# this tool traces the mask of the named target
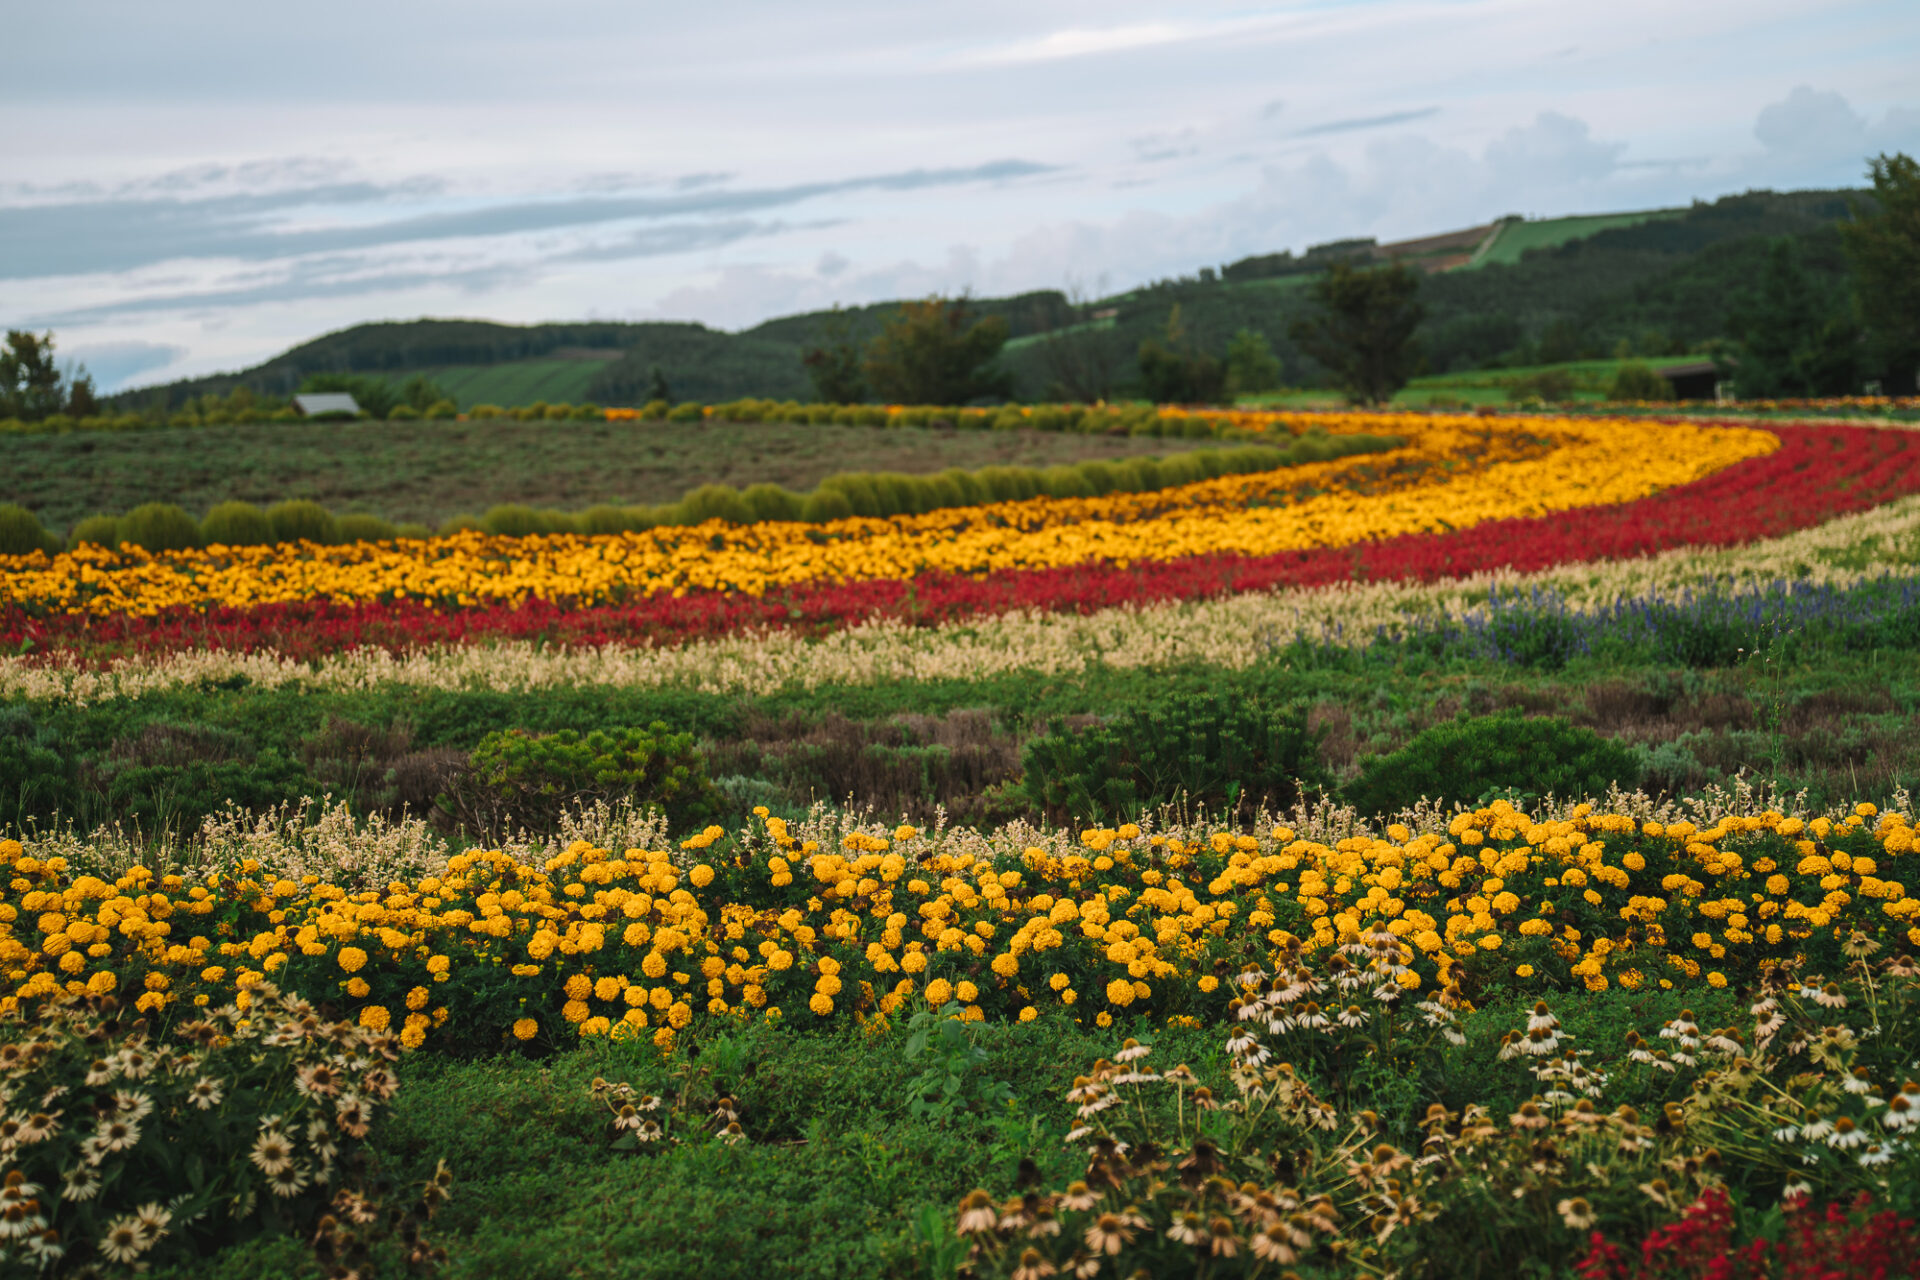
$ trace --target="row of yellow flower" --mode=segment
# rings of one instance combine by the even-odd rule
[[[800,584],[903,578],[930,571],[972,574],[1100,561],[1124,564],[1220,552],[1260,555],[1471,526],[1485,521],[1630,501],[1776,449],[1777,436],[1748,428],[1627,421],[1369,415],[1347,419],[1346,427],[1402,436],[1408,443],[1394,451],[1252,475],[1224,477],[1160,492],[992,504],[882,520],[673,527],[626,535],[501,538],[472,534],[446,539],[338,546],[228,548],[162,553],[84,547],[54,558],[16,558],[0,574],[0,605],[66,612],[151,614],[173,606],[248,605],[319,599],[347,602],[416,599],[440,605],[515,604],[533,598],[586,602],[698,590],[734,590],[756,595]]]
[[[713,827],[676,850],[611,852],[581,844],[537,867],[479,850],[453,858],[442,874],[364,892],[274,876],[251,862],[201,884],[135,869],[111,883],[0,840],[0,961],[10,986],[0,1016],[62,991],[123,994],[150,1012],[239,998],[264,981],[354,1011],[365,1025],[396,1026],[409,1047],[435,1033],[480,1046],[564,1034],[648,1034],[665,1046],[697,1015],[774,1018],[889,1015],[906,999],[961,1003],[966,1018],[1031,1018],[1051,1004],[1105,1027],[1116,1015],[1190,1021],[1226,974],[1302,952],[1337,968],[1340,942],[1382,926],[1400,939],[1409,968],[1399,985],[1469,994],[1494,981],[1539,991],[1747,981],[1771,961],[1836,967],[1861,950],[1920,945],[1920,904],[1905,886],[1917,858],[1911,820],[1863,805],[1843,823],[1766,814],[1665,827],[1577,807],[1566,820],[1539,821],[1502,803],[1455,818],[1448,830],[1311,842],[1286,829],[1154,835],[1132,825],[1083,832],[1077,852],[986,854],[951,835],[852,833],[834,850],[799,841],[777,817],[732,838]]]

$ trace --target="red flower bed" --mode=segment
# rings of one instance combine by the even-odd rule
[[[1530,572],[1569,562],[1629,558],[1681,546],[1730,546],[1781,535],[1920,491],[1920,436],[1901,431],[1845,426],[1778,427],[1782,448],[1706,478],[1632,503],[1484,523],[1467,529],[1260,557],[1219,554],[1120,567],[1102,563],[970,577],[935,573],[912,579],[812,585],[761,598],[713,592],[580,608],[554,601],[442,611],[414,601],[347,605],[322,602],[180,611],[152,618],[0,615],[0,647],[34,650],[79,649],[97,655],[210,647],[275,650],[301,659],[364,644],[394,649],[496,638],[579,644],[670,642],[775,626],[820,632],[879,615],[924,625],[1025,608],[1073,612],[1351,580],[1436,580],[1503,568]]]
[[[1582,1280],[1897,1280],[1914,1275],[1920,1248],[1920,1233],[1913,1222],[1887,1210],[1869,1215],[1866,1196],[1851,1209],[1831,1204],[1823,1213],[1804,1207],[1792,1210],[1781,1241],[1760,1238],[1737,1244],[1733,1211],[1724,1190],[1713,1187],[1688,1208],[1683,1220],[1650,1233],[1636,1254],[1595,1232],[1588,1255],[1575,1267]]]

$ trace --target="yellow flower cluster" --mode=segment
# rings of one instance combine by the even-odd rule
[[[1403,437],[1404,447],[1384,453],[1216,479],[1156,492],[988,504],[878,520],[664,527],[639,534],[502,538],[473,533],[426,541],[228,548],[160,553],[86,546],[53,558],[17,557],[0,577],[0,603],[52,611],[148,615],[175,606],[242,606],[317,599],[345,602],[419,600],[446,607],[520,603],[532,598],[584,603],[705,589],[757,594],[805,584],[1058,567],[1094,561],[1127,565],[1218,552],[1261,555],[1471,526],[1482,522],[1634,500],[1776,449],[1778,438],[1760,430],[1641,421],[1374,414],[1345,416],[1344,428]]]
[[[1167,838],[1132,825],[1082,832],[1079,851],[989,858],[914,831],[851,836],[836,850],[797,840],[777,817],[736,840],[705,833],[677,850],[612,852],[580,844],[536,867],[483,850],[452,858],[444,874],[354,894],[317,880],[256,879],[256,864],[200,885],[135,868],[111,884],[0,840],[0,961],[10,985],[0,1015],[59,992],[130,992],[144,1010],[246,994],[262,981],[362,1011],[362,1025],[385,1025],[389,1009],[405,1008],[402,1042],[417,1046],[457,1002],[481,1023],[453,1029],[467,1040],[524,1039],[570,1027],[581,1034],[649,1034],[665,1045],[698,1014],[781,1018],[781,1009],[890,1014],[906,999],[961,1003],[964,1018],[1029,1017],[1050,1002],[1104,1025],[1117,1013],[1184,1019],[1206,1010],[1228,967],[1333,948],[1382,927],[1405,946],[1407,989],[1464,976],[1543,990],[1747,981],[1765,964],[1799,957],[1834,968],[1860,949],[1920,943],[1920,904],[1906,886],[1917,856],[1911,821],[1863,805],[1843,823],[1767,814],[1664,827],[1578,807],[1567,819],[1541,822],[1500,802],[1418,836],[1400,827],[1324,845],[1284,828]]]

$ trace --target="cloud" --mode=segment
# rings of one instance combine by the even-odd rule
[[[1360,131],[1410,122],[1434,117],[1441,109],[1434,105],[1426,108],[1332,121],[1300,130],[1295,136],[1308,137]]]
[[[1129,144],[1137,160],[1144,162],[1156,162],[1193,156],[1200,151],[1197,131],[1191,127],[1171,134],[1152,134],[1132,139]]]
[[[0,208],[0,278],[18,279],[128,270],[174,259],[195,258],[259,261],[405,244],[577,228],[615,222],[748,213],[792,205],[827,196],[875,191],[900,192],[974,183],[998,182],[1057,172],[1058,166],[1020,159],[1002,159],[972,166],[908,170],[766,188],[698,190],[669,196],[592,196],[490,203],[475,207],[369,221],[361,217],[316,227],[274,220],[298,212],[396,202],[397,195],[414,194],[430,180],[395,186],[354,183],[202,199],[124,198]]]
[[[1819,92],[1804,84],[1795,88],[1784,100],[1770,104],[1760,111],[1753,133],[1769,153],[1794,158],[1829,155],[1836,151],[1848,154],[1860,153],[1866,143],[1867,121],[1854,111],[1843,96],[1835,92]]]
[[[1051,61],[1150,48],[1193,39],[1207,33],[1202,29],[1171,23],[1144,23],[1104,28],[1067,28],[1033,39],[1006,45],[979,55],[976,60],[985,63],[1010,64]]]
[[[113,392],[140,375],[166,367],[187,354],[187,349],[181,346],[133,340],[83,345],[61,354],[87,370],[102,392]]]

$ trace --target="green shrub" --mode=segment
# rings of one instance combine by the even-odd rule
[[[868,473],[847,473],[829,477],[820,484],[818,494],[834,493],[839,495],[853,516],[876,518],[884,515],[882,496],[874,484],[874,477]]]
[[[574,413],[573,406],[569,403],[564,402],[546,406],[542,416],[549,421],[561,421],[571,418]]]
[[[70,535],[70,544],[75,547],[85,544],[90,544],[108,547],[118,546],[123,541],[118,518],[108,515],[100,514],[85,518],[75,525]]]
[[[644,420],[659,421],[665,420],[672,407],[670,403],[663,399],[652,399],[640,408],[639,413],[640,418]]]
[[[423,418],[421,411],[406,403],[402,403],[393,407],[386,415],[386,421],[414,421]]]
[[[634,516],[635,508],[623,507],[607,504],[601,504],[589,508],[577,515],[575,519],[580,532],[595,535],[605,535],[625,532],[645,527],[637,522]]]
[[[647,728],[596,730],[584,736],[571,729],[542,735],[515,728],[487,734],[473,750],[466,768],[440,802],[464,827],[483,835],[503,834],[519,829],[545,833],[555,829],[562,814],[579,805],[625,800],[641,806],[658,807],[676,829],[704,825],[721,812],[722,799],[707,775],[705,762],[691,734],[672,732],[665,723],[655,722]]]
[[[740,494],[755,521],[794,521],[800,519],[802,500],[800,496],[776,484],[763,483],[750,486]]]
[[[305,541],[326,545],[337,544],[340,540],[338,524],[332,513],[318,503],[308,500],[291,500],[277,503],[265,512],[277,542]]]
[[[239,501],[229,501],[213,506],[200,524],[207,543],[231,546],[267,545],[275,540],[271,522],[265,513],[252,504]]]
[[[434,536],[434,529],[421,522],[400,522],[394,526],[394,537],[402,539],[417,540],[427,539]]]
[[[495,420],[504,418],[508,416],[508,411],[500,406],[489,403],[474,404],[468,411],[469,420]]]
[[[391,540],[399,535],[394,524],[382,518],[369,514],[350,514],[339,518],[337,525],[339,536],[342,542],[374,542]]]
[[[1414,805],[1424,798],[1447,804],[1473,804],[1499,793],[1516,799],[1551,794],[1560,799],[1603,796],[1612,783],[1629,790],[1638,785],[1641,763],[1633,749],[1559,718],[1527,718],[1511,712],[1493,716],[1464,718],[1434,726],[1391,754],[1362,759],[1359,776],[1345,787],[1346,798],[1365,814],[1389,814]]]
[[[277,424],[297,423],[303,420],[301,415],[298,411],[291,408],[284,408],[274,412],[269,416],[268,421]]]
[[[428,419],[437,420],[451,420],[457,418],[459,413],[457,404],[449,399],[442,399],[434,402],[425,409],[423,416]]]
[[[698,403],[688,402],[674,406],[664,414],[666,420],[673,422],[682,422],[701,421],[704,417],[703,407]]]
[[[1264,805],[1276,808],[1294,803],[1305,788],[1324,784],[1317,734],[1308,730],[1303,710],[1272,706],[1258,699],[1202,693],[1172,695],[1164,700],[1128,709],[1112,720],[1075,731],[1061,722],[1029,741],[1023,752],[1023,787],[1030,802],[1051,820],[1121,821],[1155,806],[1180,800],[1210,811]]]
[[[61,542],[45,530],[32,512],[14,503],[0,504],[0,555],[29,555],[39,550],[53,555],[61,549]]]
[[[1549,403],[1561,403],[1572,399],[1576,388],[1574,376],[1565,369],[1549,368],[1516,379],[1507,384],[1506,393],[1509,400],[1515,402],[1536,399]]]
[[[70,813],[77,798],[75,790],[76,763],[68,743],[56,729],[39,722],[32,704],[0,706],[0,779],[7,780],[0,784],[0,831],[21,830],[31,820],[58,813]]]
[[[1071,465],[1056,465],[1045,469],[1039,473],[1039,491],[1047,496],[1058,499],[1067,498],[1079,498],[1095,496],[1092,485],[1080,467]]]
[[[712,484],[699,487],[685,495],[677,506],[676,523],[693,525],[716,519],[736,524],[748,524],[754,521],[754,513],[738,490],[726,485]]]
[[[43,1106],[44,1138],[13,1143],[8,1162],[40,1194],[8,1222],[28,1273],[44,1232],[65,1247],[60,1270],[94,1274],[111,1261],[146,1268],[169,1258],[197,1262],[211,1250],[271,1231],[310,1233],[337,1191],[357,1190],[368,1124],[390,1101],[398,1082],[384,1061],[398,1050],[388,1033],[326,1018],[306,1002],[261,984],[243,1017],[233,1010],[151,1019],[127,997],[62,996],[0,1022],[0,1039],[25,1049],[8,1074],[24,1105],[21,1118]],[[113,1127],[113,1144],[97,1141]]]
[[[164,503],[148,503],[135,508],[120,520],[120,535],[126,541],[154,552],[197,548],[204,543],[198,522],[177,505]]]
[[[518,537],[577,532],[578,526],[574,518],[566,513],[548,509],[535,509],[522,504],[498,504],[487,511],[478,525],[491,535]]]
[[[458,533],[470,531],[486,532],[485,522],[479,517],[469,514],[457,514],[442,521],[437,530],[438,536],[450,536]]]
[[[1672,383],[1644,363],[1632,362],[1621,366],[1610,383],[1606,395],[1607,400],[1615,402],[1666,401],[1674,398]]]
[[[799,519],[813,523],[820,523],[849,518],[855,514],[851,504],[844,493],[836,489],[823,488],[803,499]]]

